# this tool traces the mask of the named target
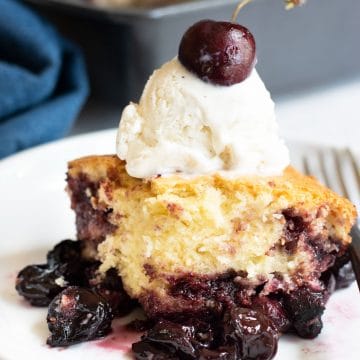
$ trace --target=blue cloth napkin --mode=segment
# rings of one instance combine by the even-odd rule
[[[88,84],[84,62],[81,54],[77,47],[60,36],[53,27],[19,2],[14,0],[0,0],[0,158],[31,146],[56,139],[65,135],[70,129],[88,94]]]

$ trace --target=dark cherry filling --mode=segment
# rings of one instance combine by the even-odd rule
[[[137,302],[129,297],[129,296],[124,290],[122,282],[121,277],[119,277],[115,269],[110,269],[106,272],[106,276],[104,278],[100,278],[97,274],[97,270],[100,264],[96,262],[91,266],[86,269],[86,277],[88,280],[87,286],[99,294],[108,301],[112,309],[114,316],[123,316],[128,314],[137,306]]]
[[[290,208],[282,212],[286,220],[285,230],[283,236],[285,242],[283,246],[288,253],[293,254],[299,248],[309,253],[313,258],[314,266],[313,270],[315,278],[319,278],[321,274],[334,265],[337,258],[346,251],[341,243],[335,239],[328,238],[327,232],[325,228],[314,235],[314,231],[312,223],[308,218],[307,214],[297,213],[295,209]],[[321,217],[321,209],[318,210],[317,218]]]
[[[282,211],[285,218],[286,222],[283,236],[285,240],[284,249],[291,254],[295,252],[297,248],[299,242],[307,240],[308,236],[308,231],[310,224],[309,222],[306,222],[302,216],[297,215],[293,209],[289,209]]]
[[[182,298],[192,303],[196,309],[197,305],[207,303],[207,307],[211,308],[212,312],[221,312],[224,306],[228,307],[234,304],[251,304],[251,299],[250,298],[254,290],[252,287],[247,288],[241,281],[246,278],[246,274],[242,272],[238,273],[234,271],[229,271],[228,273],[213,277],[203,276],[204,277],[188,275],[178,278],[169,278],[170,288],[169,292],[172,296]]]
[[[182,313],[177,317],[173,315],[171,320],[159,320],[150,328],[138,343],[133,344],[133,351],[137,359],[185,359],[206,359],[263,360],[272,359],[276,353],[278,340],[280,333],[292,331],[305,338],[312,338],[318,335],[322,327],[321,317],[326,299],[326,291],[313,291],[306,287],[302,287],[288,294],[281,293],[270,296],[254,296],[251,303],[248,307],[234,304],[222,307],[223,311],[210,314],[200,314],[184,317]]]
[[[73,178],[69,175],[67,179],[68,186],[71,191],[71,208],[75,211],[76,217],[77,238],[80,240],[89,241],[94,241],[96,244],[104,240],[106,235],[115,231],[116,227],[109,222],[109,215],[112,211],[112,209],[94,209],[90,201],[90,197],[87,195],[95,196],[100,185],[92,181],[91,182],[85,174],[80,174],[77,178]]]

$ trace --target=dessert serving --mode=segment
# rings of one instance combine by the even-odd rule
[[[347,287],[354,279],[348,253],[349,233],[356,216],[355,206],[325,187],[314,178],[301,174],[290,165],[288,149],[279,136],[272,99],[256,71],[255,39],[248,29],[234,22],[203,20],[190,27],[181,40],[178,56],[156,70],[147,83],[139,103],[131,103],[124,109],[118,130],[116,155],[90,156],[70,161],[67,176],[67,188],[76,217],[77,241],[65,240],[48,253],[47,264],[28,266],[19,273],[16,283],[17,291],[35,306],[49,306],[47,321],[51,335],[47,341],[50,346],[65,346],[102,337],[110,332],[112,319],[127,313],[140,304],[147,319],[131,324],[145,332],[140,341],[132,345],[136,359],[270,359],[275,357],[279,335],[290,331],[304,338],[315,338],[322,329],[321,317],[330,294],[336,288]]]

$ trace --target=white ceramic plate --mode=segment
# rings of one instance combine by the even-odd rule
[[[0,295],[0,360],[34,359],[41,360],[53,359],[76,360],[86,359],[119,360],[128,358],[124,351],[129,348],[132,339],[119,336],[117,345],[109,339],[104,341],[85,343],[65,349],[50,349],[45,344],[48,333],[46,322],[46,309],[31,308],[15,293],[14,282],[17,272],[26,265],[33,263],[43,263],[47,252],[54,244],[63,239],[75,237],[74,215],[69,208],[69,201],[64,190],[66,166],[68,160],[84,155],[114,153],[115,130],[110,130],[67,139],[24,152],[0,162]],[[329,302],[324,317],[324,330],[317,339],[310,341],[302,340],[293,336],[284,336],[280,341],[276,360],[351,360],[359,359],[360,343],[358,336],[360,332],[360,297],[355,284],[350,288],[336,293]],[[302,149],[302,145],[292,145],[294,159]]]

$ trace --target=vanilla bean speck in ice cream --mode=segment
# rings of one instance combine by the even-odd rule
[[[155,176],[177,173],[185,175],[194,175],[218,173],[226,177],[249,175],[280,175],[289,163],[289,152],[283,141],[279,137],[273,102],[257,72],[254,68],[249,77],[240,83],[229,86],[221,86],[205,82],[184,67],[176,57],[155,71],[148,81],[138,104],[132,103],[125,107],[121,118],[117,140],[117,153],[121,160],[126,160],[126,169],[129,175],[138,178],[150,178]]]

